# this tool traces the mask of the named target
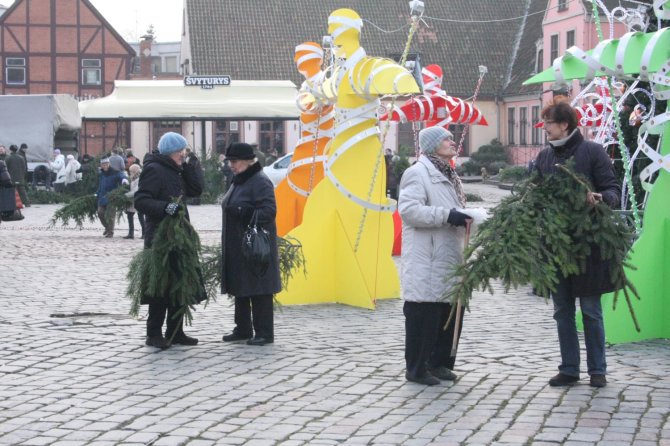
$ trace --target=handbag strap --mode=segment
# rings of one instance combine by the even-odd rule
[[[248,226],[253,228],[257,227],[258,217],[258,209],[254,209],[253,213]]]

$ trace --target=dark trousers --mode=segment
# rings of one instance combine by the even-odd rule
[[[135,212],[130,212],[126,211],[127,220],[128,220],[129,231],[128,235],[133,237],[134,233],[134,220]],[[144,236],[145,225],[144,214],[137,212],[138,221],[140,225],[142,232],[142,236]]]
[[[115,211],[112,207],[108,206],[98,206],[97,214],[102,224],[105,229],[103,235],[113,236],[115,224]]]
[[[273,319],[273,295],[259,295],[257,296],[235,297],[235,305],[234,318],[236,326],[234,330],[235,333],[245,337],[251,337],[254,332],[256,337],[261,337],[270,340],[274,340]]]
[[[175,316],[179,309],[179,307],[168,306],[168,305],[157,303],[155,304],[149,304],[149,310],[147,320],[147,337],[157,337],[162,335],[162,327],[167,315],[167,319],[165,337],[169,339],[172,337],[173,333],[179,334],[183,332],[183,315],[176,317]]]
[[[445,367],[453,371],[456,358],[456,352],[451,352],[454,338],[456,317],[453,318],[446,330],[443,329],[451,310],[451,304],[440,302],[409,302],[405,301],[403,309],[405,320],[406,335],[405,344],[405,356],[407,373],[418,378],[425,374],[427,365],[431,367]],[[460,316],[460,328],[457,335],[460,340],[464,311],[462,310]]]

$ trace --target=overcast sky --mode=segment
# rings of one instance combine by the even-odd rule
[[[181,31],[183,0],[89,0],[98,10],[127,41],[138,41],[140,36],[144,34],[150,25],[154,25],[155,34],[157,42],[179,41],[181,37]],[[0,4],[11,6],[15,0],[0,0]]]

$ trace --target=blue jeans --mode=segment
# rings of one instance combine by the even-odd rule
[[[558,334],[561,356],[560,372],[566,375],[578,377],[580,372],[580,349],[575,320],[575,297],[571,297],[570,283],[566,280],[560,280],[556,292],[551,295],[554,305],[554,318],[557,323]],[[587,359],[588,375],[606,375],[605,334],[600,295],[586,297],[580,297],[580,306],[582,313]]]

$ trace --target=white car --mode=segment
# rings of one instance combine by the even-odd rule
[[[263,172],[270,178],[276,188],[282,180],[286,177],[288,172],[288,168],[292,160],[293,152],[287,154],[282,156],[276,160],[271,164],[263,168]]]

